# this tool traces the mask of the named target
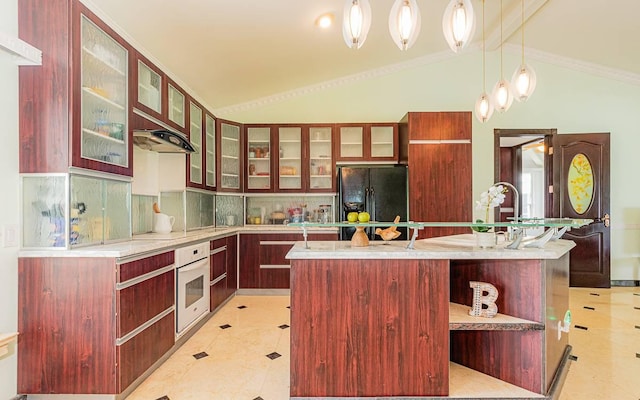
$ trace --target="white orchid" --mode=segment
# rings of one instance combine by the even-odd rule
[[[498,206],[504,202],[505,198],[505,194],[508,190],[505,186],[501,185],[494,185],[489,188],[486,192],[482,192],[481,195],[480,200],[476,202],[476,209],[485,211],[485,220],[480,219],[476,220],[476,224],[477,223],[489,222],[489,213],[490,209]],[[486,227],[473,227],[473,229],[479,232],[486,232],[491,228],[484,226]]]

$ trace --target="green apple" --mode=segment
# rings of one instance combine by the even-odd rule
[[[347,216],[347,220],[350,222],[354,222],[358,221],[358,213],[356,212],[349,212]]]
[[[363,223],[371,221],[370,220],[370,214],[367,212],[359,212],[357,216],[358,221]]]

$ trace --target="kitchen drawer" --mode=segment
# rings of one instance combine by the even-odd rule
[[[117,386],[119,394],[124,390],[167,352],[173,347],[175,340],[175,329],[174,325],[175,313],[172,311],[152,325],[147,328],[124,343],[117,346],[116,354],[119,370]]]
[[[226,273],[227,267],[227,238],[210,241],[210,280],[213,281],[221,276]]]
[[[174,264],[174,250],[171,251],[141,259],[124,263],[118,265],[118,282],[125,282],[129,280],[167,266]]]
[[[117,288],[116,299],[116,303],[118,312],[117,325],[117,337],[121,338],[127,334],[151,319],[174,305],[175,301],[175,271],[172,269],[159,275],[122,288]]]
[[[225,277],[210,285],[210,311],[213,311],[225,301],[228,296],[227,289],[227,278]]]

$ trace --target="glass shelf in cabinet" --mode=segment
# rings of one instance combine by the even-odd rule
[[[82,131],[90,136],[103,141],[107,141],[115,143],[124,145],[125,141],[124,140],[115,138],[110,136],[90,129],[84,128],[83,127]]]
[[[82,49],[85,54],[91,57],[94,62],[98,62],[103,65],[106,66],[111,70],[121,76],[126,76],[126,72],[119,66],[114,65],[98,55],[92,50],[85,46],[83,46]],[[115,59],[115,56],[111,57],[111,58]],[[102,48],[102,46],[99,47]]]
[[[84,86],[82,89],[84,93],[90,94],[94,100],[98,100],[102,103],[105,103],[119,110],[124,110],[125,108],[124,106],[108,98],[108,94],[103,90],[99,88],[93,88]]]

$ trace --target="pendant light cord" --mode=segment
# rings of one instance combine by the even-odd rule
[[[486,93],[486,74],[485,57],[486,48],[485,39],[485,0],[482,0],[482,59],[483,89],[483,93]]]
[[[525,62],[525,58],[524,51],[525,53],[524,46],[524,29],[525,25],[524,18],[524,0],[522,0],[521,3],[521,28],[522,48],[522,63],[524,66]]]
[[[503,74],[503,2],[504,1],[500,0],[500,37],[501,41],[500,48],[500,79],[502,80],[504,75]]]

